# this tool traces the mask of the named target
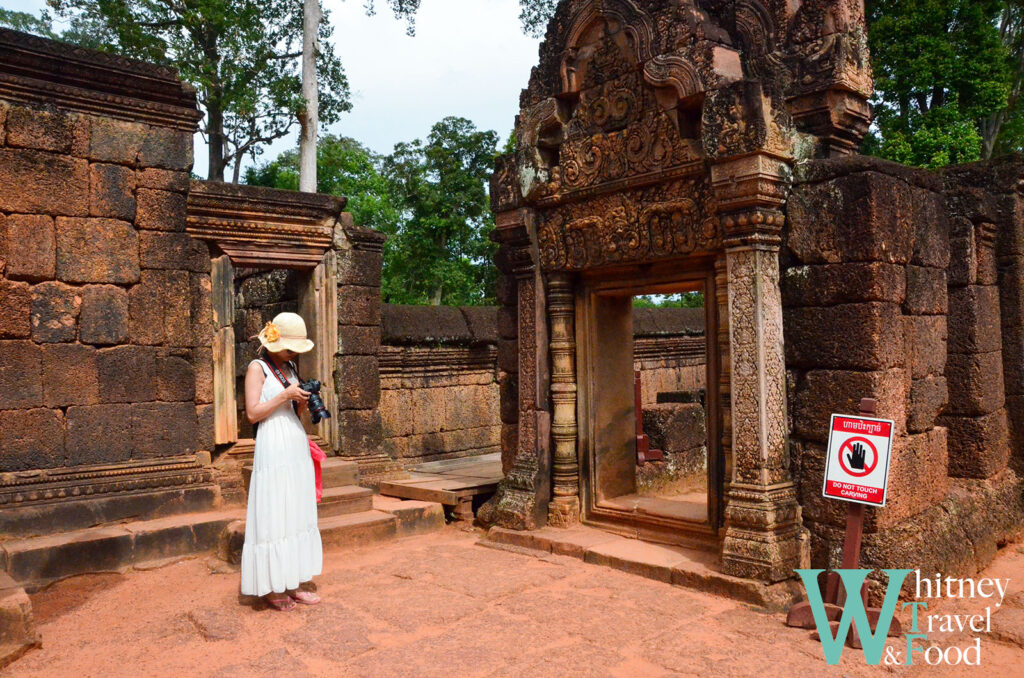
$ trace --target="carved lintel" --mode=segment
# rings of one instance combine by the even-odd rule
[[[553,500],[549,507],[549,524],[565,527],[578,523],[580,518],[579,481],[577,450],[577,435],[578,429],[576,417],[577,383],[575,364],[575,300],[572,277],[566,274],[554,274],[548,277],[548,311],[551,336],[550,346],[551,364],[551,395],[553,410],[552,432],[553,446]]]
[[[334,228],[340,219],[346,200],[332,196],[201,181],[193,181],[188,198],[187,232],[194,238],[213,242],[238,265],[272,266],[304,269],[316,267],[334,243]]]

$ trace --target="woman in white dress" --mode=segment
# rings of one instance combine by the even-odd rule
[[[301,389],[292,361],[297,355],[313,349],[313,342],[308,339],[304,320],[295,313],[280,313],[260,332],[261,356],[249,364],[245,379],[246,417],[257,426],[252,474],[249,487],[245,539],[241,561],[241,593],[264,597],[270,606],[279,610],[293,609],[296,603],[315,604],[321,600],[315,593],[298,589],[301,583],[309,581],[322,570],[322,547],[317,522],[314,470],[308,439],[298,414],[306,405],[310,393]]]

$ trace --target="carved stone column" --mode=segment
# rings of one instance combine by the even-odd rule
[[[577,389],[575,363],[575,301],[572,277],[566,274],[553,274],[548,277],[548,312],[551,336],[550,346],[551,364],[551,395],[553,406],[552,438],[553,442],[553,500],[549,506],[548,521],[551,525],[567,527],[578,523],[580,518],[579,475],[577,452]]]
[[[517,280],[518,324],[518,429],[517,451],[511,469],[499,485],[494,497],[480,509],[478,517],[484,522],[512,529],[535,529],[546,524],[551,491],[551,466],[550,453],[551,429],[548,402],[550,388],[545,290],[542,275],[539,269],[535,227],[532,210],[520,209],[497,214],[495,239],[501,244],[509,268]]]
[[[779,236],[784,218],[780,210],[788,188],[788,167],[783,160],[762,155],[725,162],[712,168],[712,180],[718,190],[725,236],[728,291],[731,383],[732,475],[726,506],[726,532],[722,550],[723,567],[728,574],[773,582],[793,577],[793,570],[805,562],[807,548],[795,486],[789,474],[781,295],[779,285]]]

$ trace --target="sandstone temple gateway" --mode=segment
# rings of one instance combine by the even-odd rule
[[[973,574],[1022,531],[1024,456],[1024,161],[1017,157],[929,172],[855,155],[870,120],[871,79],[861,3],[835,0],[565,0],[555,14],[521,102],[515,154],[500,159],[492,184],[500,308],[409,308],[381,304],[382,235],[354,223],[342,198],[191,180],[192,140],[200,116],[193,91],[165,68],[0,29],[0,589],[7,641],[30,634],[25,593],[62,577],[221,547],[228,557],[253,441],[239,409],[240,378],[261,324],[280,310],[300,311],[316,330],[317,350],[304,357],[301,370],[320,379],[334,417],[311,429],[331,455],[331,506],[320,527],[340,544],[404,534],[441,520],[429,505],[381,510],[369,490],[421,463],[501,453],[504,478],[476,518],[505,532],[583,526],[708,554],[721,574],[769,585],[792,578],[794,567],[837,563],[845,510],[820,494],[829,413],[855,413],[861,397],[873,397],[897,429],[887,507],[867,511],[863,564]],[[697,309],[638,309],[634,300],[655,294],[701,299]],[[665,459],[638,466],[637,441],[642,429]]]

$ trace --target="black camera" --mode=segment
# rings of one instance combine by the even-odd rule
[[[311,416],[311,420],[313,424],[318,424],[322,419],[331,418],[330,414],[327,410],[320,394],[321,384],[318,380],[313,379],[299,384],[301,389],[310,393],[308,400],[308,405]]]

